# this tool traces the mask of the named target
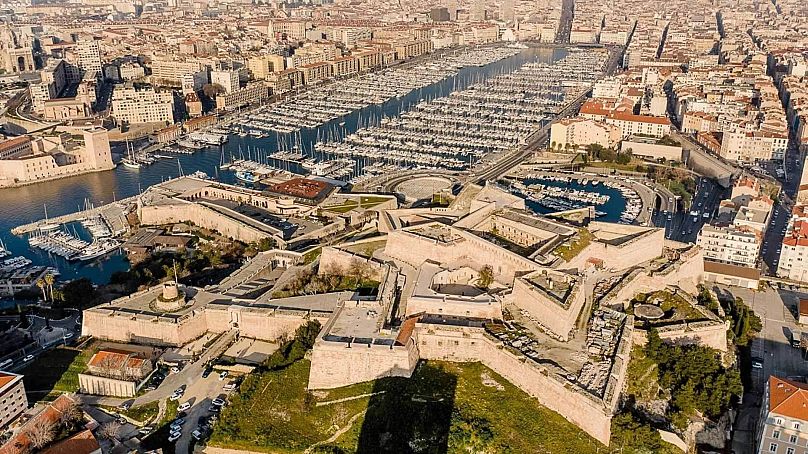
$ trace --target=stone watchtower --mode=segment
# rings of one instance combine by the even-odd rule
[[[158,295],[156,300],[154,303],[154,308],[164,312],[173,312],[181,309],[185,306],[186,300],[185,292],[180,289],[176,281],[171,280],[162,284],[162,293]]]
[[[89,168],[96,170],[108,170],[115,167],[112,158],[108,132],[100,127],[83,132],[84,142],[83,160]]]

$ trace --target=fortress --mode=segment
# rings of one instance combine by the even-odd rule
[[[465,188],[450,207],[414,209],[383,208],[376,211],[380,235],[323,248],[318,264],[304,265],[302,253],[278,250],[261,253],[219,284],[200,289],[180,286],[183,303],[168,312],[155,307],[154,300],[164,290],[160,285],[84,312],[83,334],[117,341],[159,345],[182,345],[206,333],[238,330],[241,336],[274,341],[314,318],[323,324],[311,354],[309,389],[334,388],[390,376],[410,377],[420,360],[480,361],[605,445],[609,444],[611,420],[624,387],[631,346],[643,342],[645,334],[635,328],[634,316],[626,308],[637,293],[673,286],[690,291],[702,280],[700,250],[666,242],[660,228],[599,223],[587,219],[588,210],[577,213],[583,222],[572,223],[530,213],[519,199],[493,186]],[[380,284],[375,296],[365,296],[352,292],[335,292],[275,299],[271,290],[289,274],[311,266],[320,274],[356,267]],[[678,342],[696,342],[720,346],[723,324],[709,318],[694,323],[662,328],[664,338]],[[282,276],[269,283],[272,272]],[[491,278],[483,286],[483,275]]]
[[[37,182],[97,171],[109,170],[115,167],[111,155],[108,133],[102,129],[94,129],[82,132],[83,143],[81,145],[67,135],[38,137],[20,136],[0,143],[0,188]]]

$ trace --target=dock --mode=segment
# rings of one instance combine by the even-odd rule
[[[46,224],[63,224],[77,221],[95,216],[102,216],[114,235],[122,234],[128,230],[128,223],[126,219],[127,210],[130,204],[135,202],[138,196],[133,196],[101,206],[64,215],[37,221],[19,226],[12,229],[11,233],[19,236],[31,233],[38,230],[42,226]]]

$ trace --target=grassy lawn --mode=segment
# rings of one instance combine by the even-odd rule
[[[360,198],[360,202],[363,207],[369,207],[374,206],[387,201],[391,199],[389,197],[371,196],[363,196]]]
[[[656,365],[651,359],[647,358],[641,346],[634,346],[631,352],[630,362],[628,366],[626,382],[628,386],[627,391],[628,396],[633,394],[638,401],[648,401],[656,398],[658,394],[658,389]]]
[[[613,162],[594,161],[596,162],[587,162],[585,166],[591,167],[602,168],[615,169],[617,170],[635,172],[640,171],[640,172],[644,171],[641,161],[634,161],[628,164],[620,164]],[[640,167],[640,170],[637,168]]]
[[[652,324],[663,324],[678,321],[692,321],[701,320],[705,318],[702,313],[695,308],[687,301],[678,295],[675,295],[667,291],[659,291],[649,294],[641,295],[637,295],[633,301],[635,304],[642,303],[646,303],[658,305],[665,313],[665,317],[649,322]],[[637,323],[641,323],[638,319]]]
[[[358,207],[359,206],[357,202],[351,202],[353,201],[340,205],[336,205],[322,208],[332,212],[341,214],[346,213]]]
[[[572,260],[575,257],[591,243],[593,237],[587,229],[580,229],[577,236],[572,237],[565,243],[555,248],[556,249],[552,252],[564,260],[568,262]]]
[[[64,392],[74,392],[79,389],[78,374],[86,370],[88,362],[95,350],[93,343],[81,350],[68,347],[60,347],[45,351],[30,364],[20,372],[24,377],[24,384],[30,401],[35,401],[45,398],[53,398]]]
[[[296,453],[327,439],[340,430],[342,434],[320,452],[372,453],[425,452],[446,452],[451,453],[492,452],[593,453],[604,447],[555,413],[543,407],[535,400],[480,363],[457,364],[431,361],[421,364],[411,379],[389,378],[332,390],[306,392],[310,363],[302,359],[286,369],[252,375],[242,384],[240,394],[234,395],[216,427],[208,445],[228,448],[277,453]],[[381,393],[337,403],[324,403],[369,393]]]
[[[313,263],[320,256],[322,252],[322,248],[318,247],[305,253],[303,257],[304,259],[304,263],[307,264]]]

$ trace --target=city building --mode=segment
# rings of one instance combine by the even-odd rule
[[[269,97],[269,91],[267,86],[262,82],[253,82],[244,87],[229,93],[220,94],[216,96],[216,108],[219,110],[231,110],[254,103],[261,103]]]
[[[808,440],[808,408],[806,404],[808,400],[808,385],[803,383],[774,376],[770,376],[765,387],[756,434],[756,453],[763,454],[805,454]]]
[[[571,148],[583,150],[586,146],[595,144],[603,146],[605,148],[615,148],[622,137],[621,129],[618,126],[600,123],[584,118],[573,118],[569,119],[563,119],[552,124],[550,136],[550,145],[551,149],[559,149],[568,150]]]
[[[174,123],[173,108],[173,96],[171,92],[158,92],[152,87],[137,89],[132,85],[125,84],[115,86],[112,97],[112,114],[119,123],[152,123],[156,122],[169,123]]]
[[[751,288],[757,288],[760,275],[758,264],[760,253],[774,206],[774,202],[764,193],[760,181],[752,177],[744,177],[737,180],[733,186],[730,198],[720,202],[718,212],[711,222],[702,226],[696,242],[702,249],[706,281]],[[702,214],[696,209],[689,214],[696,218]]]
[[[3,430],[23,412],[27,409],[28,404],[23,381],[23,376],[8,372],[0,371],[0,429]]]
[[[210,78],[211,84],[217,84],[224,88],[226,94],[231,94],[239,90],[239,75],[237,70],[217,70],[210,72]]]

